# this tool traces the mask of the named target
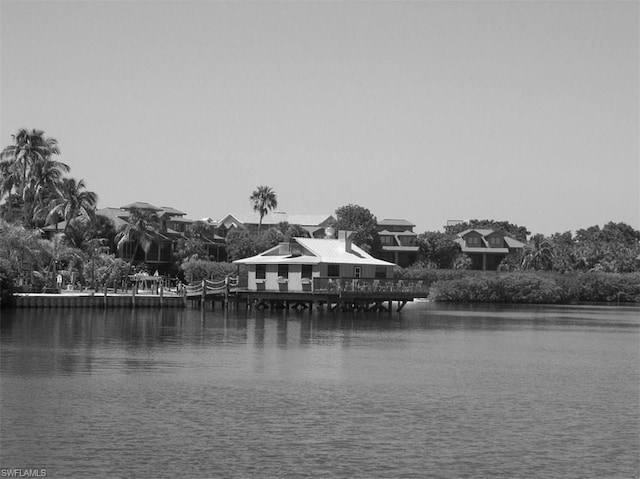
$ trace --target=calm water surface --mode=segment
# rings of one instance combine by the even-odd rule
[[[1,312],[0,415],[0,468],[47,469],[47,477],[336,478],[635,478],[640,476],[640,309],[632,307],[443,307],[423,303],[408,306],[401,314],[351,314],[176,310],[22,310]]]

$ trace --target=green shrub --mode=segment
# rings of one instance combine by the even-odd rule
[[[17,273],[13,270],[10,261],[0,258],[0,306],[8,304],[8,303],[15,288],[17,279]]]
[[[192,258],[185,261],[181,264],[180,268],[184,273],[185,280],[190,284],[201,282],[204,279],[215,280],[219,280],[223,279],[227,276],[236,274],[238,270],[237,266],[231,263],[221,262],[216,262]]]
[[[433,269],[421,264],[417,264],[404,269],[396,267],[395,272],[396,278],[403,279],[415,279],[422,280],[429,285],[437,281],[446,280],[459,279],[471,275],[483,274],[480,272],[473,272],[466,270],[440,269]]]
[[[616,273],[591,272],[580,274],[577,279],[576,293],[578,301],[617,302],[640,302],[640,273]]]
[[[457,279],[436,281],[430,288],[429,298],[434,301],[475,302],[490,303],[558,303],[562,301],[564,297],[562,290],[553,279],[543,277],[539,275],[528,273],[503,273],[499,274],[470,275]]]
[[[468,302],[529,303],[617,302],[640,302],[640,273],[608,273],[602,272],[576,273],[566,273],[539,271],[504,271],[448,270],[432,269],[423,264],[417,264],[407,268],[396,268],[396,279],[420,279],[430,286],[430,298],[435,301]]]

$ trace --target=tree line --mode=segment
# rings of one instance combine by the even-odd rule
[[[127,243],[135,245],[134,260],[141,250],[147,252],[160,230],[160,220],[154,212],[134,209],[130,213],[129,221],[117,230],[108,218],[95,214],[98,195],[87,189],[84,180],[71,177],[71,167],[58,159],[60,152],[57,140],[46,136],[43,131],[22,129],[12,136],[13,142],[0,152],[0,288],[7,290],[21,281],[20,274],[27,268],[31,269],[31,285],[34,289],[52,287],[55,274],[65,274],[65,283],[76,280],[86,285],[108,284],[122,281],[133,271],[144,270],[145,264],[126,263],[115,253]],[[525,227],[505,221],[473,220],[445,227],[443,231],[428,231],[417,235],[418,254],[416,263],[397,274],[416,277],[428,270],[469,269],[470,263],[454,240],[458,233],[470,228],[492,229],[525,243],[524,251],[517,257],[510,256],[498,267],[502,272],[530,270],[564,273],[587,271],[621,273],[639,271],[640,232],[625,223],[613,223],[550,235],[533,234]],[[260,217],[257,231],[235,227],[226,235],[224,262],[257,254],[283,241],[310,235],[302,227],[284,222],[264,229],[263,218],[279,204],[276,192],[270,186],[258,186],[249,197],[249,203]],[[196,221],[176,244],[173,252],[174,262],[171,273],[185,280],[197,280],[230,272],[229,266],[210,266],[211,262],[221,259],[208,256],[206,243],[215,233],[209,225]],[[336,209],[333,229],[355,231],[354,243],[375,256],[380,249],[377,218],[368,208],[349,203]],[[54,224],[62,228],[49,240],[43,239],[39,229]]]
[[[497,268],[501,271],[517,271],[522,270],[553,271],[563,273],[575,271],[595,271],[619,273],[640,271],[640,231],[633,229],[629,224],[610,222],[601,227],[597,225],[571,232],[555,233],[551,235],[533,234],[525,227],[504,221],[482,220],[472,220],[459,224],[445,227],[443,232],[426,232],[418,235],[419,261],[414,267],[449,269],[466,269],[467,265],[458,245],[454,241],[458,233],[468,229],[493,229],[524,243],[525,247],[519,255],[507,257]]]

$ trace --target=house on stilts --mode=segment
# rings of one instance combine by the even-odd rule
[[[375,258],[354,244],[352,232],[340,231],[337,238],[292,238],[290,242],[280,244],[255,256],[234,261],[235,264],[248,266],[248,273],[246,293],[250,301],[260,307],[310,307],[314,304],[321,306],[327,305],[330,310],[340,309],[391,310],[392,301],[398,301],[398,310],[416,297],[425,295],[426,290],[419,282],[393,280],[395,264]]]

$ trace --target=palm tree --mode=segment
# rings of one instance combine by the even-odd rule
[[[86,190],[84,180],[77,181],[72,178],[63,178],[57,190],[57,195],[52,201],[47,218],[47,222],[62,218],[66,223],[63,233],[66,235],[72,221],[79,216],[83,216],[92,219],[94,216],[97,199],[97,194],[91,191]]]
[[[43,254],[40,233],[36,230],[29,230],[19,225],[12,224],[0,219],[0,260],[6,261],[9,266],[16,271],[21,271],[23,265],[29,263],[34,265],[33,270],[42,265],[42,258]]]
[[[48,278],[52,287],[55,283],[56,277],[59,270],[59,266],[67,265],[70,270],[77,269],[83,260],[83,254],[81,250],[71,244],[63,233],[58,233],[50,240],[42,240],[42,245],[49,256],[50,260],[45,272],[45,278]]]
[[[553,247],[551,242],[541,234],[536,234],[531,239],[529,243],[525,248],[523,261],[522,264],[524,269],[547,270],[551,270],[553,266]]]
[[[47,208],[52,201],[59,193],[64,186],[63,181],[63,174],[67,173],[71,170],[69,166],[61,162],[53,160],[49,160],[35,164],[29,179],[29,189],[32,191],[33,207],[32,218],[36,226],[42,226],[42,218],[46,223]]]
[[[0,154],[0,170],[2,177],[0,184],[0,200],[6,196],[16,195],[22,199],[24,207],[23,218],[26,225],[33,221],[34,206],[38,182],[41,174],[48,170],[47,175],[59,179],[61,173],[69,171],[69,167],[63,163],[55,161],[50,165],[46,164],[52,161],[51,157],[60,153],[57,142],[54,138],[45,137],[43,131],[34,129],[30,131],[26,129],[22,129],[12,136],[14,144],[6,147]],[[54,173],[56,169],[59,173]]]
[[[127,242],[135,241],[135,246],[131,260],[131,264],[135,261],[135,257],[140,247],[141,247],[147,256],[153,241],[156,238],[159,231],[159,219],[155,211],[132,208],[127,222],[121,226],[115,239],[118,250],[122,249]]]
[[[275,192],[271,187],[265,186],[260,186],[251,194],[250,199],[254,211],[258,213],[260,216],[258,232],[260,232],[263,218],[267,213],[277,207],[277,197]]]
[[[12,161],[0,161],[0,200],[11,195],[19,181],[19,177],[15,169]]]
[[[23,209],[22,195],[18,196],[15,192],[16,185],[19,183],[19,176],[11,161],[0,161],[0,201],[5,200],[2,206],[2,211],[1,216],[6,220],[10,222],[16,222],[20,216],[19,211]]]
[[[52,155],[60,153],[57,142],[54,138],[44,137],[44,131],[34,129],[30,131],[25,129],[20,129],[16,135],[11,135],[14,140],[14,144],[6,147],[0,154],[0,160],[11,162],[15,171],[19,174],[20,182],[17,186],[18,192],[22,194],[28,182],[27,180],[32,168],[37,164],[44,162],[50,159]]]

